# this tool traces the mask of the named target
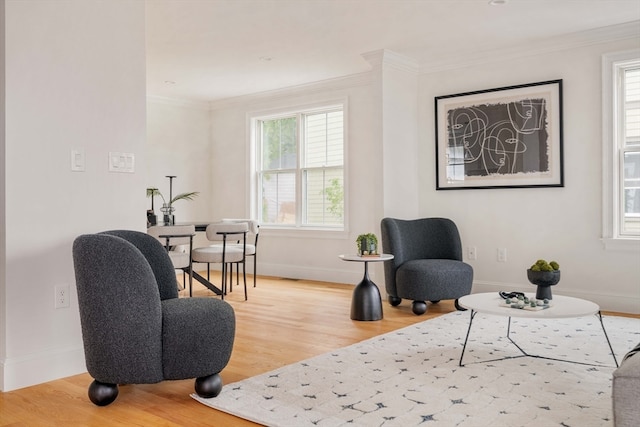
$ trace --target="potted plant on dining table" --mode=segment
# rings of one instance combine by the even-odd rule
[[[175,210],[174,203],[179,200],[193,200],[200,192],[192,192],[182,193],[170,198],[168,203],[160,191],[156,188],[147,188],[147,196],[152,198],[151,210],[147,212],[148,221],[152,226],[154,221],[150,221],[150,216],[155,219],[154,202],[154,197],[157,196],[161,197],[163,203],[160,209],[163,214],[163,221],[164,225],[172,225],[176,222],[173,213]]]

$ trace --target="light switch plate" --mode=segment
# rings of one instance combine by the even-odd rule
[[[109,152],[109,172],[135,173],[135,157],[133,153]]]
[[[71,152],[71,170],[75,172],[85,172],[85,155],[84,150],[74,149]]]

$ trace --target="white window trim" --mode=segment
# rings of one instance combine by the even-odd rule
[[[279,116],[283,117],[303,111],[306,113],[316,111],[321,111],[335,107],[342,107],[343,117],[344,149],[343,158],[344,182],[344,219],[342,227],[317,227],[311,226],[293,227],[270,224],[261,225],[261,233],[273,236],[293,238],[317,238],[344,239],[349,237],[348,174],[348,129],[349,117],[348,98],[333,99],[306,104],[256,111],[247,112],[248,142],[250,157],[249,166],[252,176],[249,182],[250,208],[252,217],[258,218],[256,193],[259,187],[258,176],[256,169],[258,150],[256,146],[257,137],[256,132],[258,121]]]
[[[636,59],[640,57],[640,49],[602,55],[602,113],[603,121],[602,132],[603,144],[602,149],[603,167],[602,224],[602,241],[606,250],[640,251],[640,238],[621,236],[618,229],[619,204],[618,200],[620,185],[618,178],[620,165],[616,140],[617,128],[617,121],[613,114],[615,105],[618,101],[616,97],[617,91],[614,84],[614,74],[618,63]]]

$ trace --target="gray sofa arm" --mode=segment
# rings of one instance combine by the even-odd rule
[[[613,404],[614,427],[635,427],[640,419],[640,407],[637,402],[640,402],[640,343],[634,349],[626,355],[619,368],[614,371],[613,376],[612,396]]]

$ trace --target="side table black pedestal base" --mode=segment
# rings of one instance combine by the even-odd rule
[[[351,319],[361,321],[372,321],[381,320],[383,317],[381,297],[378,287],[368,278],[367,264],[365,261],[365,274],[363,280],[355,287],[352,298],[351,313]]]
[[[358,321],[375,321],[383,319],[382,303],[380,291],[376,285],[369,279],[368,270],[368,264],[371,262],[383,262],[391,260],[395,257],[391,254],[383,254],[385,253],[374,256],[346,255],[338,255],[344,261],[359,262],[364,263],[364,275],[362,281],[354,288],[352,297],[351,310],[351,319]]]

